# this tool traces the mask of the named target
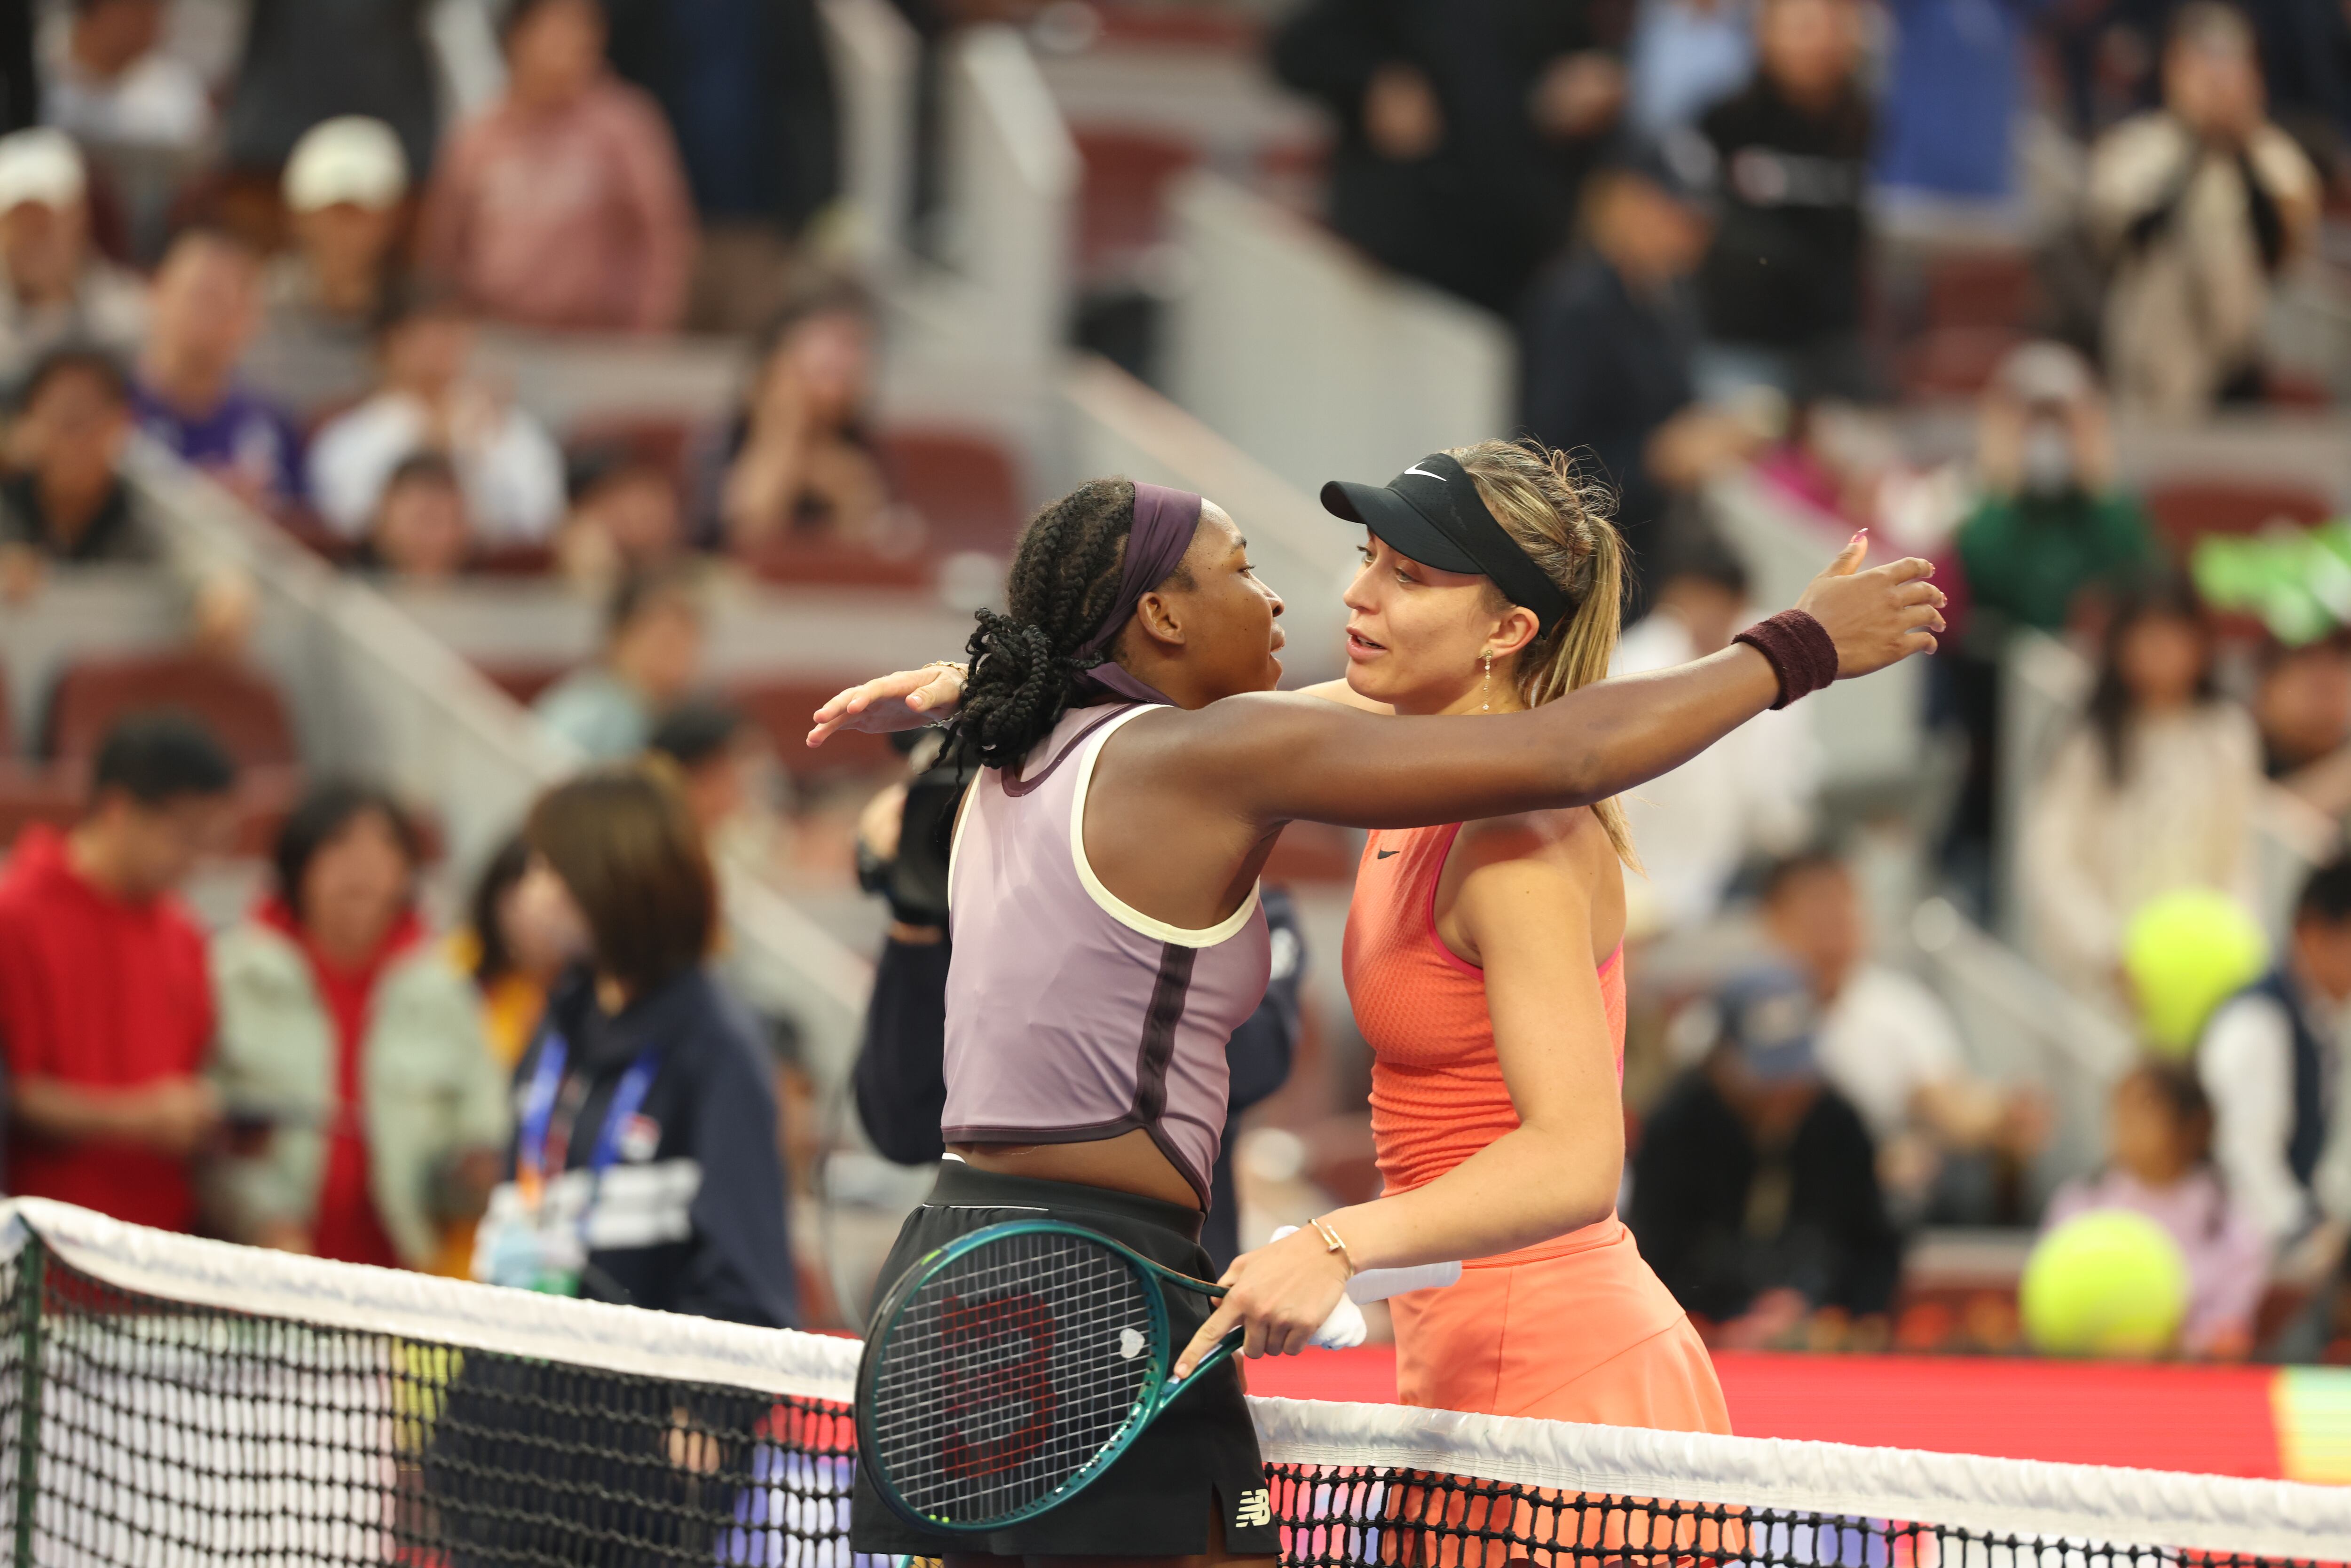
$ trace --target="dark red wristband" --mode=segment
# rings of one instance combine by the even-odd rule
[[[1808,613],[1792,608],[1739,632],[1733,640],[1752,646],[1768,660],[1780,682],[1780,698],[1771,706],[1775,710],[1784,708],[1800,698],[1831,685],[1836,678],[1839,662],[1835,643],[1824,627]]]

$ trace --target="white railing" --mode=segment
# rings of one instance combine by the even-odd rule
[[[996,435],[1024,454],[1032,477],[1050,439],[1051,384],[1061,360],[1071,300],[1070,277],[1080,164],[1076,149],[1019,32],[1005,26],[967,28],[946,46],[943,102],[942,209],[936,219],[940,264],[912,263],[885,284],[890,344],[880,392],[881,406],[892,420],[964,423]]]
[[[2128,1032],[1939,897],[1923,902],[1912,915],[1908,935],[1923,976],[1953,1011],[1974,1071],[1993,1082],[2038,1083],[2048,1094],[2053,1121],[2053,1135],[2034,1176],[2043,1192],[2092,1167],[2104,1146],[2107,1100],[2114,1083],[2134,1061],[2137,1048]]]
[[[1054,485],[1064,489],[1092,476],[1113,474],[1192,489],[1217,502],[1233,516],[1248,538],[1259,575],[1285,597],[1288,684],[1294,685],[1336,677],[1345,669],[1341,640],[1346,614],[1339,595],[1356,567],[1355,533],[1325,513],[1311,495],[1300,491],[1144,384],[1104,361],[1089,358],[1074,362],[1061,382],[1062,469]]]
[[[913,195],[920,41],[901,13],[883,0],[821,0],[820,12],[834,81],[841,135],[842,195],[851,215],[847,236],[849,251],[872,272],[885,276],[900,260]]]
[[[1824,774],[1833,782],[1880,784],[1917,777],[1927,764],[1923,722],[1927,673],[1924,660],[1913,659],[1864,680],[1842,682],[1809,700],[1813,731],[1821,747]],[[1750,476],[1740,476],[1716,485],[1708,495],[1713,516],[1725,538],[1749,567],[1755,609],[1769,613],[1792,606],[1816,574],[1834,558],[1841,540],[1804,517]]]
[[[261,600],[254,654],[283,689],[295,717],[308,765],[315,770],[365,773],[434,811],[449,846],[449,867],[458,886],[513,829],[538,791],[580,765],[577,750],[547,732],[454,652],[365,583],[330,570],[217,486],[143,443],[131,458],[132,480],[165,520],[179,550],[199,567],[231,567],[248,576]],[[727,967],[745,994],[797,1019],[819,1079],[836,1082],[847,1071],[871,981],[871,965],[741,868],[729,866]]]
[[[1166,383],[1175,401],[1304,494],[1336,476],[1380,483],[1427,451],[1506,434],[1511,429],[1515,350],[1500,319],[1375,267],[1325,231],[1214,174],[1196,172],[1179,182],[1172,195],[1175,242],[1187,261],[1186,285],[1167,308],[1164,330]]]
[[[0,667],[18,752],[28,758],[37,753],[47,699],[57,675],[77,659],[97,653],[127,654],[158,652],[178,645],[185,637],[188,605],[184,588],[168,575],[135,566],[89,566],[55,572],[28,602],[0,605]]]

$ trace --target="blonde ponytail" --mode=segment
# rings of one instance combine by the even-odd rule
[[[1577,473],[1568,455],[1530,439],[1518,442],[1489,441],[1449,452],[1473,480],[1495,519],[1573,602],[1573,612],[1520,653],[1514,679],[1520,700],[1531,709],[1606,677],[1617,645],[1626,571],[1625,545],[1612,517],[1615,498],[1604,483]],[[1622,862],[1637,871],[1640,864],[1621,802],[1614,798],[1595,804],[1593,811]]]

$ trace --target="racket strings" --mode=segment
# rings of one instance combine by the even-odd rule
[[[1067,1234],[1029,1233],[999,1239],[958,1258],[920,1287],[891,1331],[875,1385],[874,1437],[881,1468],[904,1502],[927,1517],[968,1524],[1011,1517],[1050,1496],[1095,1458],[1133,1418],[1164,1359],[1155,1350],[1150,1285],[1128,1261],[1106,1247]]]

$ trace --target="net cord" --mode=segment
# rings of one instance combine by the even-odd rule
[[[0,1201],[0,1261],[15,1257],[30,1228],[70,1267],[126,1291],[225,1310],[674,1381],[704,1383],[849,1404],[861,1345],[848,1338],[774,1331],[389,1270],[334,1262],[152,1230],[51,1200],[22,1198]]]
[[[1617,1428],[1379,1406],[1251,1398],[1266,1460],[1277,1466],[1415,1469],[1558,1490],[1908,1521],[2005,1536],[2027,1535],[2335,1561],[2351,1560],[2351,1488],[1770,1439]],[[852,1339],[766,1330],[277,1253],[146,1229],[47,1199],[0,1200],[0,1260],[13,1258],[34,1231],[70,1267],[124,1290],[220,1309],[665,1379],[720,1385],[849,1405],[862,1347]]]

